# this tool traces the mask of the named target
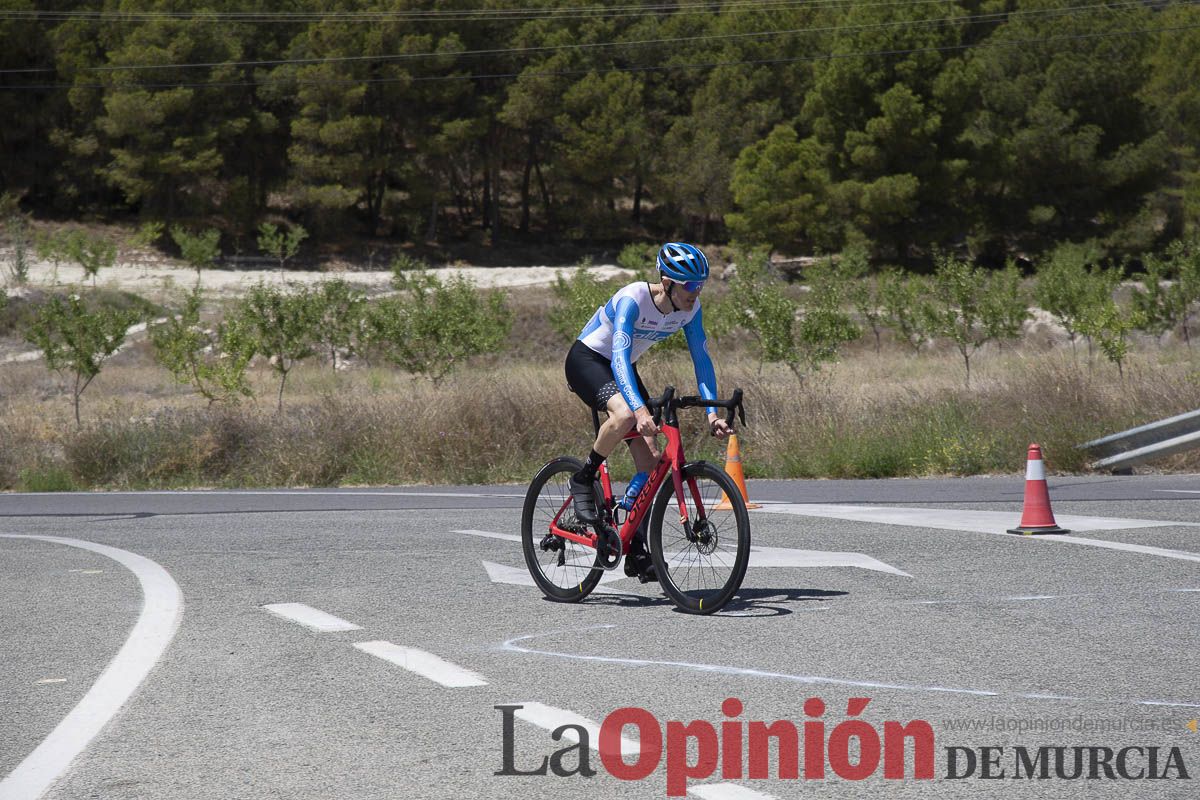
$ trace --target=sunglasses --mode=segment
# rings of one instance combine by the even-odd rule
[[[704,281],[688,281],[686,282],[676,283],[689,293],[698,293],[703,287],[705,283]]]

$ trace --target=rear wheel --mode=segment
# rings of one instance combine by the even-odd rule
[[[595,549],[550,533],[551,524],[557,516],[559,527],[583,534],[590,534],[588,527],[575,518],[568,480],[584,466],[578,459],[564,456],[550,461],[536,474],[527,491],[523,511],[521,528],[522,548],[531,576],[547,598],[560,602],[576,602],[587,596],[596,586],[604,571],[599,565],[599,552]]]
[[[649,546],[659,580],[664,590],[680,609],[690,613],[707,614],[717,611],[731,599],[740,587],[748,565],[750,546],[750,524],[745,502],[734,481],[722,470],[713,464],[701,461],[688,464],[683,469],[684,504],[688,519],[686,524],[680,520],[673,478],[664,482],[655,500],[650,519]],[[693,481],[705,515],[700,518],[691,487]],[[718,508],[723,495],[728,499],[727,508]]]

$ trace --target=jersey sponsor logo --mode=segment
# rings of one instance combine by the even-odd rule
[[[613,336],[612,347],[613,351],[624,350],[630,348],[632,343],[628,334],[623,331],[616,331]]]

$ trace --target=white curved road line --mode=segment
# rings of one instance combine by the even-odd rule
[[[36,800],[66,771],[74,760],[117,713],[138,688],[169,646],[178,628],[183,608],[182,594],[177,584],[160,565],[144,557],[121,549],[74,539],[44,536],[0,534],[0,538],[44,541],[90,550],[114,560],[134,573],[140,584],[143,595],[142,610],[125,643],[88,692],[37,748],[0,782],[0,798],[7,800]]]
[[[599,663],[638,667],[659,666],[740,677],[766,678],[806,684],[819,684],[862,688],[993,697],[1009,697],[1025,699],[1043,699],[1115,703],[1126,703],[1177,708],[1200,708],[1200,703],[1190,703],[1154,700],[1136,700],[984,690],[846,679],[822,676],[796,674],[716,664],[653,659],[604,656],[538,649],[520,644],[530,640],[562,635],[613,629],[619,626],[613,624],[602,624],[571,630],[562,630],[518,636],[502,642],[498,647],[501,651]]]

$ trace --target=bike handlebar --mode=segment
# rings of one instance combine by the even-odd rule
[[[743,391],[739,388],[734,391],[731,397],[725,400],[712,400],[697,396],[689,396],[675,397],[675,388],[667,385],[661,398],[651,398],[646,401],[646,405],[653,413],[655,424],[661,426],[662,422],[661,418],[664,409],[672,412],[676,409],[694,407],[713,407],[727,409],[726,421],[728,425],[733,426],[735,415],[740,419],[742,426],[747,425],[743,403]],[[668,421],[675,415],[668,413]]]

